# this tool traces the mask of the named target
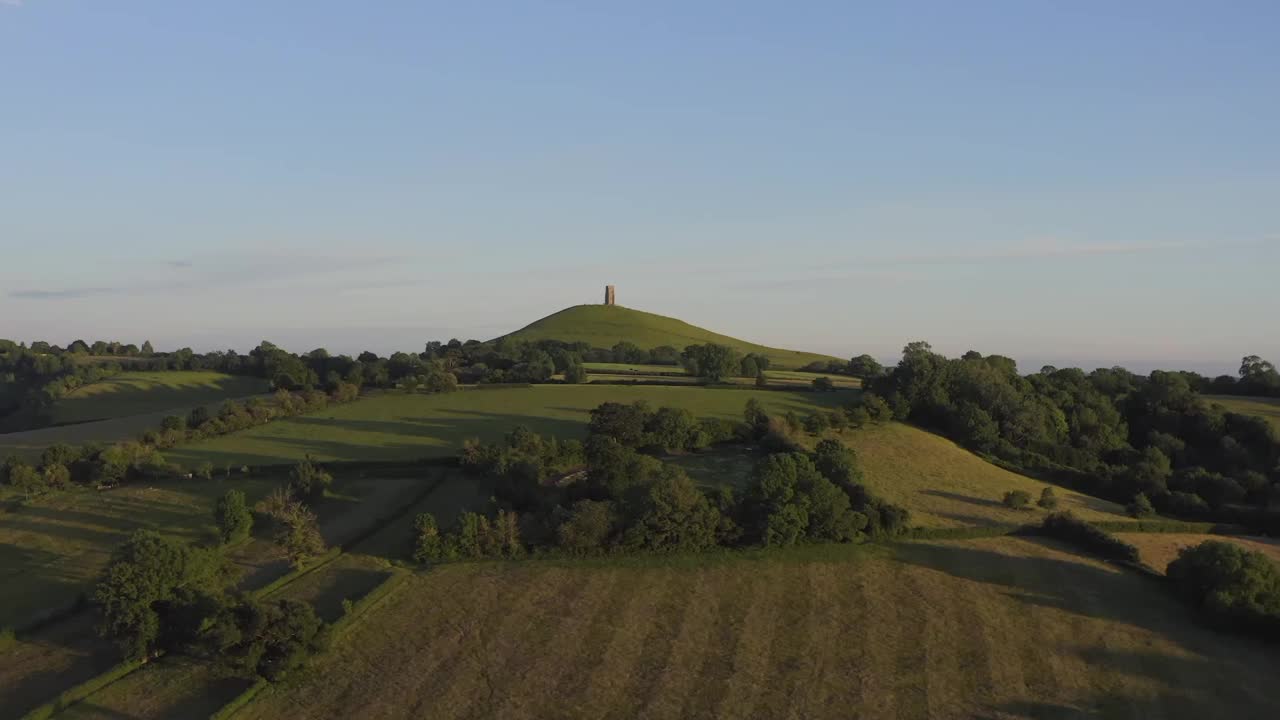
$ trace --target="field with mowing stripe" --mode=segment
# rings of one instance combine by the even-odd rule
[[[997,467],[944,438],[904,424],[886,423],[843,433],[840,437],[857,452],[866,475],[866,483],[878,496],[910,508],[912,524],[927,527],[956,527],[1039,522],[1044,510],[1011,510],[1001,504],[1005,492],[1021,489],[1030,493],[1034,502],[1047,484]],[[1122,506],[1055,486],[1054,490],[1059,500],[1059,510],[1069,510],[1087,520],[1126,520]]]
[[[1275,652],[1195,626],[1185,608],[1143,578],[1026,539],[1003,538],[955,543],[909,544],[896,549],[846,546],[701,558],[569,563],[451,564],[416,578],[362,620],[309,670],[262,694],[236,717],[626,718],[1071,717],[1140,718],[1267,717],[1280,700],[1274,677],[1280,666]]]
[[[262,378],[229,375],[208,371],[125,372],[109,379],[80,388],[55,403],[52,409],[55,424],[78,423],[199,406],[233,398],[265,393],[269,386]]]
[[[1280,431],[1280,398],[1253,397],[1222,395],[1210,395],[1205,397],[1208,401],[1225,406],[1228,411],[1241,414],[1254,415],[1265,418]]]
[[[1137,547],[1141,554],[1142,561],[1156,570],[1164,572],[1170,562],[1176,559],[1178,552],[1183,548],[1200,544],[1207,541],[1220,541],[1238,545],[1246,549],[1261,552],[1280,564],[1280,541],[1271,538],[1257,537],[1227,536],[1189,533],[1116,533],[1117,537]]]
[[[219,467],[228,462],[254,465],[293,462],[309,454],[322,460],[393,460],[456,455],[466,438],[498,439],[519,424],[539,432],[564,437],[585,437],[590,410],[607,401],[630,402],[643,399],[655,407],[668,405],[687,408],[698,417],[740,418],[747,399],[756,398],[767,408],[781,413],[792,409],[802,414],[819,407],[834,407],[848,400],[848,394],[671,387],[577,386],[540,385],[535,387],[461,391],[440,395],[382,393],[311,415],[280,420],[235,434],[172,449],[164,453],[168,460],[191,466],[207,460]]]

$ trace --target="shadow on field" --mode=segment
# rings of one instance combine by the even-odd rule
[[[1052,608],[1072,614],[1130,625],[1153,633],[1191,653],[1184,656],[1167,652],[1132,651],[1103,644],[1045,643],[1042,652],[1075,657],[1092,666],[1105,668],[1110,673],[1144,678],[1160,688],[1151,699],[1102,697],[1082,708],[1031,702],[994,710],[1022,717],[1138,717],[1153,713],[1161,717],[1215,717],[1215,707],[1233,717],[1250,716],[1221,710],[1243,704],[1253,709],[1276,701],[1275,689],[1268,687],[1241,688],[1247,678],[1263,676],[1259,668],[1274,667],[1280,659],[1278,650],[1247,637],[1225,635],[1198,625],[1194,614],[1168,591],[1161,581],[1120,570],[1058,558],[1011,555],[964,545],[941,543],[905,543],[894,547],[899,560],[963,579],[1004,587],[1006,596],[1022,604]],[[1187,696],[1188,687],[1221,689],[1222,697]],[[1021,537],[1016,541],[1066,550],[1055,542]]]
[[[947,499],[979,506],[984,507],[1001,507],[1003,503],[993,500],[975,497],[952,492],[937,490],[921,490],[920,494]]]

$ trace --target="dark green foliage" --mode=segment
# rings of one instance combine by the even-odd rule
[[[75,448],[65,443],[56,443],[45,448],[41,455],[40,466],[45,467],[52,465],[60,465],[69,467],[73,463],[80,459],[80,452]]]
[[[559,526],[556,533],[559,547],[573,554],[582,555],[600,552],[606,547],[613,532],[616,521],[612,503],[605,501],[582,500],[573,505],[568,516]]]
[[[101,633],[116,642],[127,659],[139,658],[167,648],[166,638],[191,636],[190,627],[200,625],[200,618],[191,609],[210,606],[204,597],[221,595],[228,579],[222,558],[212,551],[195,548],[147,530],[137,532],[113,554],[113,558],[94,591],[94,600],[102,614]]]
[[[867,380],[876,378],[884,373],[884,369],[881,364],[869,355],[864,354],[853,358],[849,361],[847,372],[851,375]]]
[[[587,381],[587,373],[585,367],[581,361],[575,361],[568,365],[564,372],[565,383],[579,384]]]
[[[648,488],[642,500],[637,506],[638,518],[624,533],[624,544],[630,548],[658,552],[690,552],[708,549],[715,545],[720,524],[720,514],[681,469],[666,465]]]
[[[1153,505],[1144,493],[1138,493],[1126,507],[1127,513],[1131,516],[1138,519],[1154,516],[1155,512]]]
[[[825,477],[842,488],[849,489],[862,484],[863,474],[858,464],[856,452],[837,440],[825,439],[816,444],[813,458],[816,469]]]
[[[8,467],[8,484],[28,498],[42,495],[48,491],[49,487],[41,473],[29,465],[22,463]]]
[[[682,357],[685,367],[692,374],[716,382],[735,375],[741,370],[740,356],[737,351],[727,346],[710,343],[701,345],[693,345],[686,347]]]
[[[437,562],[446,558],[444,541],[440,533],[435,517],[429,513],[423,513],[415,516],[414,527],[414,544],[412,552],[412,559],[417,563]]]
[[[645,427],[650,414],[649,405],[642,400],[629,404],[610,402],[604,403],[591,411],[590,416],[589,430],[591,434],[613,438],[623,445],[632,448],[639,447],[645,442]]]
[[[1246,550],[1236,545],[1219,541],[1208,541],[1196,546],[1182,549],[1167,570],[1167,576],[1172,580],[1180,595],[1202,612],[1211,623],[1224,629],[1256,633],[1273,640],[1280,640],[1280,571],[1272,560],[1259,552]]]
[[[290,472],[289,490],[298,500],[309,503],[314,503],[322,499],[325,493],[332,484],[333,480],[332,476],[316,463],[311,457],[307,456],[304,460],[296,465]]]
[[[1055,512],[1046,516],[1040,530],[1048,536],[1071,543],[1093,554],[1109,560],[1137,563],[1141,559],[1137,548],[1082,520],[1067,512]]]
[[[1028,492],[1021,490],[1013,490],[1005,493],[1002,500],[1003,505],[1011,509],[1019,510],[1025,509],[1030,505],[1031,497]]]
[[[1059,501],[1053,488],[1051,487],[1045,487],[1042,492],[1037,504],[1040,507],[1047,510],[1053,510],[1057,508]]]
[[[247,505],[243,491],[236,489],[230,489],[217,502],[214,514],[220,537],[223,543],[229,544],[247,538],[252,528],[253,518],[251,511]]]
[[[811,385],[815,391],[824,392],[834,392],[836,388],[832,380],[828,377],[819,377],[812,380]]]
[[[307,659],[323,650],[327,642],[326,628],[309,603],[284,599],[265,603],[245,599],[221,612],[206,636],[205,643],[218,657],[220,666],[227,674],[251,679],[259,677],[276,683],[303,666]]]

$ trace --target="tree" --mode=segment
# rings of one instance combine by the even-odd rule
[[[832,380],[828,377],[823,376],[813,379],[811,384],[814,390],[820,392],[832,392],[835,390],[835,386]]]
[[[837,485],[848,490],[861,485],[863,481],[863,473],[859,466],[856,452],[839,441],[832,439],[824,439],[816,445],[813,458],[814,465],[820,474]]]
[[[1258,632],[1274,639],[1280,639],[1280,569],[1264,554],[1221,541],[1208,541],[1196,546],[1182,549],[1176,559],[1167,567],[1166,574],[1184,598],[1203,612],[1212,623],[1227,629]]]
[[[216,522],[222,542],[227,545],[248,537],[252,527],[253,519],[252,514],[246,503],[244,494],[241,490],[230,489],[217,502],[214,513]]]
[[[221,666],[228,674],[248,679],[261,678],[271,682],[278,682],[303,665],[308,658],[322,650],[328,640],[324,624],[308,602],[283,599],[265,603],[252,600],[245,600],[221,613],[210,634],[215,638],[211,643]]]
[[[1026,509],[1032,499],[1028,492],[1021,490],[1015,490],[1005,493],[1002,502],[1008,508],[1017,510]]]
[[[574,504],[568,517],[557,529],[556,533],[559,546],[569,552],[578,555],[594,553],[603,549],[612,534],[615,520],[612,503],[603,501],[581,500]]]
[[[289,486],[291,493],[298,499],[305,502],[312,503],[323,499],[325,493],[332,484],[333,480],[332,476],[324,470],[308,455],[303,461],[299,463],[291,470]]]
[[[881,364],[869,355],[864,354],[853,358],[849,361],[848,370],[849,374],[866,380],[874,379],[883,375],[884,369]]]
[[[763,370],[757,370],[755,377],[755,387],[768,387],[768,378]]]
[[[566,383],[575,384],[580,384],[586,381],[587,377],[587,373],[584,365],[579,361],[575,360],[568,365],[565,370],[564,375]]]
[[[1045,487],[1042,492],[1037,504],[1041,508],[1052,511],[1057,508],[1059,501],[1052,487]]]
[[[679,552],[703,550],[715,546],[721,515],[681,469],[671,466],[664,466],[663,471],[650,487],[640,507],[639,520],[626,531],[625,540],[627,546],[659,552]]]
[[[19,464],[10,468],[8,474],[8,482],[13,488],[29,498],[44,494],[49,488],[43,475],[34,468],[25,464]]]
[[[155,352],[151,342],[147,340],[142,344],[140,352],[143,357],[149,357],[154,356]]]
[[[66,465],[55,463],[44,465],[42,469],[42,479],[45,487],[53,489],[66,489],[71,483],[71,474],[69,469]]]
[[[185,431],[187,424],[187,420],[179,416],[170,415],[164,417],[161,422],[161,428],[166,431],[177,432]]]
[[[718,382],[737,373],[740,368],[740,356],[735,350],[727,346],[710,343],[705,344],[687,346],[682,356],[685,365],[690,373],[714,382]]]
[[[139,530],[113,553],[111,564],[105,570],[94,591],[94,600],[102,613],[101,634],[115,641],[127,658],[142,658],[162,649],[166,634],[165,619],[181,596],[190,599],[196,594],[220,594],[228,581],[228,572],[221,556],[215,552],[192,547],[149,530]]]
[[[436,521],[433,515],[429,513],[421,513],[415,517],[414,527],[415,538],[412,556],[414,561],[420,563],[435,562],[445,559],[445,546]]]
[[[55,443],[45,448],[41,455],[40,466],[59,465],[69,466],[80,458],[80,453],[75,448],[68,444],[64,443]]]
[[[649,417],[649,406],[643,400],[628,404],[609,402],[603,403],[590,412],[589,432],[593,435],[599,435],[613,438],[623,445],[629,447],[638,447],[645,441],[645,427]]]
[[[1141,519],[1155,515],[1155,510],[1152,504],[1146,495],[1142,493],[1138,493],[1126,508],[1127,513],[1132,517]]]

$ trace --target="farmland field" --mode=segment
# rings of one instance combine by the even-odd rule
[[[625,373],[658,375],[665,374],[688,374],[686,369],[678,365],[663,365],[620,363],[583,363],[584,368],[590,373],[621,374]]]
[[[584,437],[590,410],[607,401],[630,402],[643,399],[655,407],[665,405],[684,407],[700,417],[739,418],[748,399],[757,398],[768,410],[805,412],[821,407],[833,407],[849,398],[845,394],[671,387],[645,387],[573,385],[563,386],[544,385],[527,388],[478,389],[438,395],[382,393],[311,415],[281,420],[238,433],[166,451],[166,458],[189,466],[208,460],[218,467],[227,462],[256,465],[292,462],[310,454],[322,460],[389,460],[456,455],[466,438],[497,439],[520,424],[539,432],[565,437]]]
[[[1163,573],[1169,564],[1176,558],[1179,550],[1208,541],[1219,541],[1234,544],[1249,550],[1261,552],[1280,564],[1280,541],[1270,538],[1214,535],[1190,533],[1122,533],[1116,533],[1117,537],[1137,547],[1141,555],[1142,562]]]
[[[77,423],[205,405],[227,399],[265,393],[269,384],[261,378],[229,375],[206,371],[166,371],[125,373],[78,389],[55,403],[52,409],[55,424]]]
[[[1031,540],[1001,538],[957,543],[908,544],[897,548],[845,546],[661,560],[457,564],[444,566],[413,580],[364,618],[308,671],[264,692],[238,718],[325,717],[540,718],[965,717],[1266,717],[1280,700],[1275,654],[1249,641],[1219,635],[1193,624],[1185,607],[1142,578]]]
[[[1280,398],[1253,397],[1224,395],[1210,395],[1205,398],[1210,401],[1225,406],[1228,411],[1241,414],[1254,415],[1265,418],[1280,432]]]
[[[908,507],[912,511],[911,524],[927,527],[954,527],[1035,522],[1045,513],[1041,510],[1014,510],[1004,507],[1001,502],[1005,492],[1024,489],[1035,501],[1048,484],[999,468],[944,438],[904,424],[886,423],[843,433],[842,439],[858,453],[869,489],[885,499]],[[1125,520],[1123,508],[1117,504],[1054,486],[1061,510],[1069,510],[1086,520]]]

